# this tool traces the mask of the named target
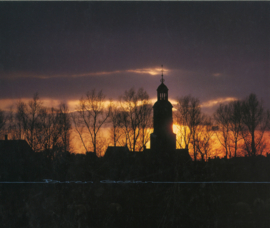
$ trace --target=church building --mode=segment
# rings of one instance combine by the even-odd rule
[[[153,123],[154,131],[151,135],[150,140],[151,140],[150,145],[152,151],[165,153],[174,151],[176,148],[176,134],[173,133],[173,128],[172,130],[173,125],[172,108],[173,108],[172,104],[168,101],[168,89],[164,82],[163,76],[163,72],[162,71],[162,76],[161,83],[157,89],[157,100],[153,107]]]
[[[157,89],[157,100],[153,107],[153,126],[154,130],[150,137],[150,149],[145,149],[141,152],[136,153],[129,151],[128,147],[108,147],[104,157],[107,161],[112,163],[117,164],[116,160],[126,161],[123,164],[128,164],[126,160],[130,159],[137,164],[135,167],[143,167],[147,170],[153,172],[153,168],[158,169],[164,167],[171,167],[176,164],[185,164],[192,160],[187,149],[176,149],[176,135],[173,131],[173,114],[172,105],[168,99],[168,89],[164,82],[163,73],[162,69],[161,82]],[[129,165],[129,170],[131,169]]]

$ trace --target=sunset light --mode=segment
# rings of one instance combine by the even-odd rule
[[[270,70],[270,1],[163,1],[0,1],[0,227],[6,228],[21,227],[62,227],[69,228],[116,227],[145,228],[149,227],[216,228],[252,227],[261,228],[270,227]]]
[[[141,74],[149,74],[153,76],[157,76],[158,74],[158,77],[161,73],[161,68],[146,68],[142,69],[128,70],[126,71],[129,72]],[[167,74],[168,72],[169,74],[169,70],[164,68],[163,67],[163,72]]]

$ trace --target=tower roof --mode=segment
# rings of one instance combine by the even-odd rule
[[[157,89],[157,91],[162,93],[163,92],[168,92],[168,89],[166,85],[162,82]]]
[[[161,83],[157,89],[158,92],[161,93],[167,93],[168,91],[168,90],[167,86],[163,83],[165,80],[163,77],[163,65],[161,65],[162,69],[162,73],[161,77],[162,77],[160,81],[161,81]]]

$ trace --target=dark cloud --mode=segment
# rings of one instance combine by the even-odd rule
[[[63,99],[79,97],[92,88],[103,89],[109,97],[117,97],[125,90],[133,86],[137,88],[143,86],[154,97],[156,88],[159,83],[159,78],[147,74],[125,73],[97,76],[73,78],[69,76],[92,72],[117,71],[156,67],[162,64],[172,70],[166,77],[166,82],[170,90],[170,96],[175,97],[187,94],[197,96],[203,101],[223,97],[243,97],[253,92],[265,100],[269,100],[269,65],[270,39],[269,35],[270,9],[270,2],[0,2],[0,94],[2,98],[31,97],[34,92],[38,91],[41,96]],[[42,80],[40,76],[53,76]],[[32,76],[25,79],[25,75]]]

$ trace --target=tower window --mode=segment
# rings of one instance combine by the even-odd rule
[[[167,94],[165,93],[160,93],[159,98],[160,96],[160,100],[166,100],[167,98]]]

